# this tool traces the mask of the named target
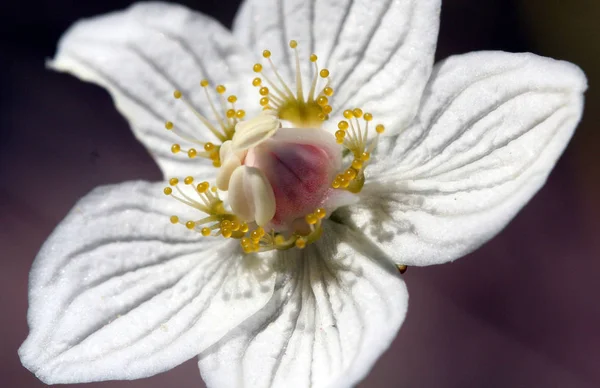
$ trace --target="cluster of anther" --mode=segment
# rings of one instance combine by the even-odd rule
[[[297,49],[298,43],[293,39],[289,45],[294,51],[296,69],[295,73],[296,92],[294,93],[281,76],[271,59],[271,54],[270,50],[264,50],[262,54],[269,64],[277,82],[272,79],[263,72],[263,65],[257,62],[253,67],[253,71],[262,75],[253,79],[252,85],[258,88],[261,96],[260,105],[265,109],[271,109],[276,111],[279,118],[290,122],[297,127],[303,127],[320,128],[322,121],[326,121],[332,110],[329,100],[334,93],[333,88],[329,86],[329,69],[319,69],[317,62],[317,55],[311,54],[309,58],[314,65],[314,76],[310,84],[310,88],[305,98],[300,65],[300,61]],[[325,85],[318,85],[324,81],[319,82],[319,78],[325,80]]]
[[[220,167],[221,163],[220,158],[220,148],[221,144],[228,140],[231,140],[235,132],[235,127],[245,116],[245,111],[241,109],[236,109],[237,96],[231,94],[225,98],[226,87],[223,85],[216,86],[215,90],[218,95],[219,110],[215,105],[208,92],[209,82],[205,79],[199,83],[205,91],[207,102],[215,118],[216,125],[201,114],[193,107],[189,101],[185,99],[179,90],[174,91],[173,96],[177,99],[181,99],[202,123],[218,140],[218,144],[211,142],[205,142],[187,134],[177,128],[170,120],[165,123],[165,129],[173,132],[187,142],[200,146],[200,151],[196,148],[183,149],[180,144],[173,144],[170,151],[175,154],[182,152],[186,152],[189,158],[203,157],[211,160],[215,167]]]
[[[193,230],[205,236],[222,236],[226,238],[242,238],[249,229],[248,225],[239,221],[235,215],[225,209],[224,203],[219,196],[216,186],[211,187],[209,183],[205,181],[194,186],[194,177],[188,176],[183,181],[185,185],[190,187],[195,193],[196,198],[185,193],[179,186],[180,182],[178,178],[171,178],[169,181],[169,186],[164,189],[164,194],[173,198],[206,214],[203,218],[195,220],[181,221],[178,216],[170,216],[171,223],[185,225],[188,229]],[[177,193],[177,196],[173,191],[173,187]]]
[[[241,245],[244,252],[247,253],[266,251],[275,249],[280,250],[285,250],[295,247],[301,249],[314,242],[319,238],[322,232],[321,221],[327,215],[325,209],[319,207],[316,211],[305,216],[305,220],[309,227],[310,231],[304,234],[298,233],[294,233],[287,238],[283,234],[273,232],[267,234],[261,226],[251,232],[249,237],[245,237],[241,239]]]
[[[337,175],[332,183],[333,189],[345,189],[354,193],[360,192],[364,184],[364,171],[370,159],[371,153],[377,144],[379,136],[385,131],[385,127],[381,123],[375,126],[376,137],[369,139],[369,125],[373,118],[372,113],[364,113],[359,107],[352,110],[345,110],[343,114],[345,119],[338,122],[338,129],[335,134],[337,143],[342,145],[354,156],[350,166],[341,173]],[[365,122],[364,128],[361,124],[361,117]]]

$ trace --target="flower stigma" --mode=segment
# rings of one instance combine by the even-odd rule
[[[268,63],[272,74],[266,75],[261,63],[254,64],[253,70],[261,75],[252,80],[252,85],[259,89],[259,102],[262,112],[248,119],[245,111],[236,107],[237,97],[233,95],[225,96],[226,88],[222,85],[215,86],[218,104],[211,99],[208,80],[201,80],[200,85],[204,88],[208,106],[214,117],[213,122],[200,114],[177,89],[173,97],[183,101],[217,140],[206,142],[179,131],[172,122],[167,121],[165,127],[185,141],[201,147],[184,150],[178,143],[171,147],[173,154],[186,153],[189,158],[203,157],[211,160],[217,171],[214,184],[204,181],[196,184],[193,176],[171,178],[163,193],[198,211],[200,216],[183,220],[174,214],[170,219],[171,223],[181,225],[206,237],[217,237],[238,239],[244,253],[250,253],[297,248],[302,249],[318,240],[323,232],[322,221],[338,208],[355,203],[365,181],[365,171],[380,135],[384,132],[384,125],[378,124],[371,130],[373,115],[358,108],[345,110],[335,132],[323,128],[333,110],[330,99],[333,95],[328,69],[319,69],[315,53],[308,56],[314,72],[307,95],[303,89],[297,41],[292,40],[289,44],[295,59],[295,92],[287,85],[275,66],[269,50],[264,50],[262,56]]]

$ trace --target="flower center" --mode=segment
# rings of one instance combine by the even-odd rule
[[[164,193],[200,212],[202,216],[182,222],[178,216],[171,216],[171,223],[182,225],[205,236],[218,236],[238,239],[243,249],[247,253],[279,249],[302,248],[318,239],[322,233],[321,221],[338,208],[355,202],[365,182],[364,172],[379,136],[385,130],[381,124],[375,126],[374,136],[368,136],[373,115],[358,108],[344,111],[344,120],[339,121],[335,134],[322,128],[333,110],[330,104],[334,89],[329,86],[329,70],[318,68],[316,55],[311,53],[309,60],[313,64],[314,74],[308,92],[303,89],[297,41],[290,41],[296,61],[295,93],[285,82],[272,61],[270,50],[263,51],[263,57],[268,61],[272,75],[265,74],[262,64],[256,63],[253,68],[259,75],[251,83],[259,89],[262,113],[250,119],[245,119],[245,111],[236,108],[236,95],[225,96],[225,86],[219,85],[215,88],[218,101],[216,105],[208,92],[208,80],[202,80],[200,84],[205,90],[207,102],[214,117],[212,121],[200,114],[177,90],[174,97],[183,101],[216,138],[215,142],[204,142],[178,130],[172,122],[166,122],[165,127],[186,141],[203,147],[200,152],[193,148],[184,151],[179,144],[172,145],[172,153],[187,152],[189,158],[202,157],[210,159],[218,170],[214,185],[205,181],[195,185],[193,176],[184,177],[181,187],[179,178],[171,178]],[[226,199],[220,197],[219,192],[227,193]]]

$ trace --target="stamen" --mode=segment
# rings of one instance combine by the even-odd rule
[[[290,40],[289,45],[294,52],[296,93],[294,94],[291,87],[286,83],[272,60],[272,53],[268,50],[264,50],[262,56],[268,61],[271,71],[274,75],[274,81],[264,73],[262,64],[258,63],[253,66],[253,70],[262,76],[254,78],[252,85],[259,88],[260,104],[264,109],[271,109],[277,111],[277,115],[283,120],[290,121],[295,127],[308,127],[319,128],[333,110],[329,103],[329,99],[333,94],[333,90],[329,85],[329,78],[330,74],[328,69],[319,70],[317,63],[317,56],[312,53],[309,59],[314,65],[314,75],[308,95],[305,97],[299,56],[297,48],[299,44],[294,40]],[[320,79],[325,79],[325,84],[317,93],[317,89]],[[263,78],[267,85],[263,86]]]
[[[364,184],[364,171],[370,159],[371,153],[374,149],[379,139],[379,136],[386,130],[382,124],[376,125],[375,129],[376,135],[374,139],[369,139],[369,124],[373,119],[372,113],[364,113],[359,107],[352,110],[344,110],[343,115],[346,120],[341,120],[338,124],[338,130],[335,134],[337,143],[343,145],[354,157],[349,167],[341,173],[337,175],[333,181],[331,186],[336,189],[345,189],[354,193],[360,192]],[[364,127],[360,124],[363,119],[365,123]]]

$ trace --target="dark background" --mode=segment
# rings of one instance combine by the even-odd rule
[[[426,268],[410,268],[405,275],[411,296],[409,315],[398,337],[361,386],[366,387],[560,387],[579,388],[600,386],[600,235],[600,168],[598,164],[600,92],[593,86],[600,77],[600,0],[445,0],[443,5],[438,58],[474,50],[529,51],[575,62],[585,70],[591,82],[583,121],[544,189],[499,236],[474,253],[456,263]],[[109,95],[102,89],[44,69],[44,59],[52,56],[59,36],[75,20],[127,6],[131,1],[103,0],[40,0],[36,1],[3,1],[0,7],[0,279],[1,348],[0,353],[0,382],[3,387],[40,387],[44,385],[20,365],[16,350],[26,336],[27,278],[31,262],[44,240],[76,201],[95,186],[135,179],[160,180],[159,170],[142,146],[134,139],[124,119],[114,109]],[[169,372],[143,381],[90,384],[86,387],[201,387],[195,359]],[[230,24],[239,1],[213,0],[181,2]]]

